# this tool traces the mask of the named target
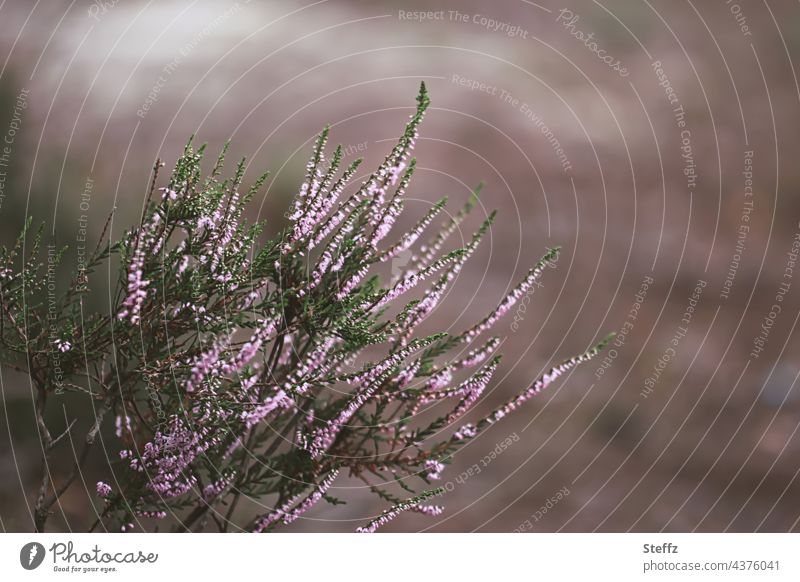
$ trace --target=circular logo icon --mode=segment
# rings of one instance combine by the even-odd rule
[[[23,546],[20,552],[20,562],[23,568],[27,570],[32,570],[41,565],[45,557],[45,549],[43,545],[37,542],[30,542]]]

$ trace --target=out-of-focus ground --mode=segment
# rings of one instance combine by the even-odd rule
[[[446,194],[456,208],[480,180],[486,181],[482,205],[501,211],[493,233],[428,327],[465,326],[489,310],[549,245],[563,246],[557,269],[548,270],[524,310],[498,324],[506,355],[499,380],[480,407],[483,412],[524,388],[548,366],[585,348],[612,330],[627,332],[606,356],[583,366],[465,448],[443,474],[445,514],[437,518],[408,514],[390,525],[395,531],[627,531],[783,531],[800,529],[800,399],[797,324],[800,305],[800,274],[789,253],[800,228],[800,91],[794,66],[800,58],[800,6],[794,2],[584,0],[561,4],[508,0],[502,2],[200,1],[34,2],[7,0],[0,4],[0,133],[12,141],[0,206],[2,241],[11,241],[26,214],[54,223],[60,243],[74,241],[82,215],[96,238],[113,206],[117,233],[137,220],[155,157],[172,164],[191,133],[214,151],[232,139],[232,158],[248,156],[251,180],[265,167],[275,172],[253,210],[278,226],[303,170],[310,140],[325,123],[332,123],[332,140],[361,151],[369,166],[378,163],[402,128],[421,79],[427,83],[434,103],[422,129],[410,212],[421,214],[428,203]],[[28,383],[4,369],[0,423],[0,517],[3,531],[29,531],[39,458]],[[349,505],[316,509],[298,523],[303,531],[350,531],[384,507],[363,492],[342,491]],[[63,513],[80,526],[91,499],[80,485],[62,502]],[[100,454],[86,473],[88,485],[108,467]],[[13,135],[8,134],[20,94],[26,104]],[[689,321],[682,321],[698,284],[702,291]],[[440,10],[435,19],[415,20],[408,13]],[[745,194],[747,160],[752,163],[752,197]],[[511,435],[516,442],[492,458],[496,445]],[[593,50],[620,62],[614,71]],[[763,352],[752,353],[758,336],[765,338]],[[67,528],[60,513],[51,527]]]

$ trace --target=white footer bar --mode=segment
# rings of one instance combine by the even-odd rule
[[[237,582],[247,579],[349,581],[365,578],[383,580],[497,581],[559,578],[563,580],[591,579],[623,581],[634,580],[787,580],[800,581],[800,538],[798,534],[637,534],[268,534],[264,535],[230,534],[0,534],[0,580],[171,580]]]

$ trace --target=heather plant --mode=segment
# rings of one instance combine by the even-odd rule
[[[249,223],[243,211],[267,180],[265,174],[244,190],[245,162],[240,162],[231,178],[222,179],[225,148],[207,175],[201,170],[204,148],[188,145],[165,185],[159,188],[158,162],[141,222],[115,242],[106,242],[108,228],[67,286],[58,293],[54,274],[65,252],[49,246],[44,260],[41,229],[33,234],[28,221],[15,246],[0,253],[2,364],[29,375],[34,391],[37,426],[42,446],[41,480],[34,508],[34,527],[41,532],[64,493],[83,477],[86,461],[97,440],[112,457],[103,480],[92,485],[98,498],[90,529],[203,531],[211,529],[264,532],[282,528],[319,503],[344,503],[329,493],[337,479],[356,479],[386,503],[386,511],[357,530],[371,533],[405,510],[435,516],[443,511],[436,482],[459,449],[578,364],[596,355],[604,343],[560,364],[487,415],[466,423],[466,416],[480,400],[501,362],[495,324],[528,290],[559,249],[549,249],[512,291],[478,323],[457,334],[419,335],[416,329],[434,310],[493,222],[491,212],[464,247],[446,251],[451,234],[459,230],[475,205],[477,193],[434,234],[427,234],[447,203],[442,198],[408,231],[391,237],[416,165],[411,155],[429,99],[422,84],[415,110],[400,139],[378,168],[359,185],[350,187],[361,160],[342,168],[342,147],[326,158],[327,127],[318,137],[286,226],[272,239],[263,241],[263,222]],[[46,413],[56,396],[67,391],[84,397],[93,422],[84,436],[73,436],[73,423],[57,436],[49,430]],[[106,313],[88,313],[83,306],[91,274],[111,260],[120,262],[118,280]],[[54,455],[74,456],[74,466],[65,476],[50,473]],[[411,258],[393,279],[383,275],[394,258],[411,252]],[[242,499],[255,500],[262,510],[243,508]]]

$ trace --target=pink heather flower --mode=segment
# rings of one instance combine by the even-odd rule
[[[181,261],[178,266],[178,274],[183,274],[186,270],[189,264],[189,257],[188,255],[184,255],[181,260]]]
[[[215,221],[217,225],[223,227],[219,232],[218,236],[209,241],[207,250],[211,255],[210,269],[212,273],[218,273],[222,261],[225,253],[233,239],[237,229],[237,224],[233,216],[225,215],[225,208],[235,209],[238,204],[239,194],[234,192],[231,196],[229,200],[224,199],[220,200],[219,207],[214,216],[222,217]]]
[[[433,273],[445,267],[461,258],[465,252],[463,249],[460,251],[455,251],[446,255],[427,268],[417,273],[412,273],[403,278],[381,297],[372,308],[378,309],[393,301],[426,279]],[[369,304],[364,304],[364,308],[369,307]]]
[[[309,250],[313,249],[319,244],[337,228],[347,214],[343,209],[339,210],[330,217],[317,229],[316,234],[309,243]]]
[[[172,416],[166,429],[158,430],[151,441],[145,444],[140,458],[135,457],[129,450],[127,455],[132,469],[141,472],[145,472],[150,479],[147,486],[154,493],[165,498],[177,497],[189,491],[197,483],[194,475],[187,477],[183,473],[195,459],[211,447],[221,442],[220,438],[212,435],[209,429],[201,427],[189,427],[179,416]]]
[[[150,282],[143,278],[143,272],[146,259],[158,252],[163,242],[163,233],[157,236],[161,218],[159,214],[155,213],[150,218],[136,233],[133,252],[128,268],[127,287],[127,295],[117,316],[119,320],[129,319],[132,324],[139,325],[141,308],[147,295],[147,288]]]
[[[198,231],[209,231],[214,230],[215,226],[216,226],[214,221],[211,216],[202,215],[198,218],[197,222],[196,227]]]
[[[280,349],[280,354],[277,362],[279,366],[285,366],[289,364],[294,353],[295,349],[293,345],[293,339],[291,334],[284,334],[282,341],[282,345]]]
[[[293,522],[303,513],[320,501],[328,490],[339,473],[338,468],[327,475],[319,485],[315,487],[309,495],[300,503],[295,506],[299,497],[294,498],[275,511],[264,516],[257,520],[252,531],[257,533],[262,531],[279,520],[286,524]]]
[[[467,213],[463,210],[447,222],[445,227],[437,234],[433,241],[428,244],[421,245],[420,250],[421,255],[414,266],[418,269],[422,269],[432,263],[435,258],[440,252],[448,238],[454,233],[467,215]]]
[[[314,148],[314,153],[306,168],[306,177],[295,199],[293,211],[289,216],[291,223],[291,234],[282,247],[282,251],[284,254],[290,251],[295,243],[307,236],[314,227],[314,216],[311,216],[312,210],[317,203],[316,199],[320,192],[322,174],[320,168],[324,161],[324,149],[327,142],[328,131],[326,128],[317,138]]]
[[[161,520],[167,518],[167,512],[162,510],[155,511],[139,510],[134,512],[137,517]],[[133,528],[132,524],[129,524],[130,528]]]
[[[381,218],[375,228],[371,237],[368,242],[373,251],[377,248],[378,243],[386,237],[395,223],[403,208],[403,202],[398,194],[390,204],[386,211]]]
[[[255,356],[263,345],[268,342],[274,333],[277,327],[277,320],[273,317],[259,322],[259,326],[251,336],[249,340],[242,345],[237,355],[221,365],[220,370],[225,374],[234,374],[240,372]]]
[[[409,510],[419,511],[428,515],[438,515],[443,508],[439,508],[435,506],[432,508],[426,508],[420,505],[419,500],[422,496],[404,501],[383,512],[381,515],[364,526],[356,529],[356,533],[373,533],[403,512]]]
[[[256,355],[264,344],[268,342],[276,330],[277,321],[274,317],[260,321],[258,326],[248,341],[244,343],[235,355],[226,360],[222,356],[223,351],[230,340],[216,340],[209,349],[202,352],[191,364],[190,376],[185,385],[186,392],[193,392],[201,386],[205,378],[213,374],[224,374],[231,375],[241,372],[244,368]]]
[[[334,256],[339,250],[346,237],[353,231],[357,216],[351,215],[334,236],[325,248],[318,261],[316,268],[312,274],[309,286],[313,290],[321,281],[323,277],[329,269],[334,272],[339,270],[347,257],[345,253],[341,253],[336,263],[331,266],[332,261]]]
[[[224,475],[214,482],[204,487],[202,494],[204,500],[209,501],[217,497],[226,490],[233,482],[235,475],[234,471],[229,473],[230,474]]]
[[[98,481],[96,485],[96,490],[98,495],[103,498],[107,498],[111,495],[112,491],[112,487],[106,483],[102,481]]]
[[[352,377],[351,383],[361,387],[351,398],[347,406],[334,418],[327,421],[326,425],[315,430],[307,444],[313,458],[318,458],[329,449],[340,432],[346,425],[355,413],[368,401],[387,378],[388,373],[397,365],[414,352],[427,346],[437,339],[437,335],[427,338],[417,340],[407,347],[388,357],[377,364]]]
[[[500,303],[486,318],[463,334],[464,342],[469,342],[483,332],[491,328],[497,320],[498,320],[514,306],[518,300],[522,297],[539,277],[548,264],[557,253],[559,249],[553,249],[546,254],[534,267],[530,269],[527,275]]]
[[[447,287],[454,277],[458,263],[450,267],[447,271],[431,288],[427,290],[421,301],[412,308],[408,313],[404,321],[398,326],[400,334],[398,338],[400,345],[405,345],[416,329],[434,310],[443,296]]]
[[[242,394],[246,394],[250,392],[250,390],[258,381],[260,377],[260,373],[255,373],[250,376],[246,378],[241,380],[240,385],[240,389]]]
[[[389,186],[394,185],[395,180],[390,180],[389,177],[392,167],[388,170],[379,170],[378,177],[378,181],[373,180],[368,183],[367,188],[367,193],[371,200],[370,225],[374,227],[379,224],[384,214],[385,197]]]
[[[62,352],[66,352],[70,350],[72,346],[70,342],[59,338],[58,338],[53,341],[57,349]]]
[[[481,347],[471,350],[465,357],[454,364],[454,368],[459,369],[473,367],[480,364],[495,351],[500,344],[500,339],[497,337],[492,337]]]
[[[311,161],[287,216],[289,223],[283,234],[252,252],[261,228],[242,220],[243,197],[238,194],[245,166],[241,164],[233,180],[218,180],[217,166],[204,181],[199,155],[188,149],[175,168],[180,177],[161,190],[161,203],[122,244],[128,255],[118,319],[150,326],[162,299],[169,333],[177,338],[166,356],[154,349],[159,335],[146,333],[124,361],[141,356],[149,389],[158,391],[164,414],[150,406],[136,423],[122,411],[116,416],[116,435],[132,445],[118,454],[126,470],[132,471],[119,494],[101,480],[95,485],[106,506],[108,521],[134,532],[133,518],[165,519],[169,513],[190,529],[203,528],[202,510],[231,506],[232,489],[245,496],[274,495],[280,500],[247,523],[256,533],[294,522],[326,498],[341,469],[358,474],[359,467],[434,482],[441,479],[451,454],[596,351],[555,366],[520,394],[473,424],[462,422],[484,396],[499,366],[500,338],[477,339],[523,298],[552,256],[549,252],[481,322],[456,337],[439,334],[421,339],[411,339],[440,304],[493,221],[493,212],[464,248],[445,252],[475,201],[475,197],[424,246],[417,246],[446,204],[439,200],[404,234],[395,235],[415,162],[411,156],[427,97],[424,87],[405,133],[376,170],[344,198],[344,190],[359,164],[353,163],[340,177],[341,148],[326,162],[327,129],[317,137]],[[436,518],[445,508],[430,501],[439,489],[396,503],[356,531],[374,533],[405,510]],[[394,269],[388,284],[363,284],[372,273],[387,271],[387,260],[409,255],[408,268]],[[452,422],[451,440],[429,446],[429,434]],[[414,416],[417,409],[446,400],[444,414]],[[253,452],[267,465],[246,469]],[[140,377],[125,379],[146,398]],[[198,276],[198,297],[185,285]],[[167,265],[160,265],[159,250],[169,253]],[[336,454],[336,469],[323,457]],[[397,463],[383,456],[395,450]],[[125,506],[114,503],[124,495],[129,500]],[[168,281],[161,298],[161,280]],[[174,393],[173,382],[185,389]]]
[[[347,216],[347,220],[353,219],[354,210],[361,204],[366,203],[364,199],[366,191],[363,183],[361,189],[340,205],[336,212],[327,219],[317,228],[316,233],[310,244],[310,248],[314,248],[325,238],[333,232],[342,222]]]
[[[115,422],[115,433],[117,437],[122,437],[123,431],[131,432],[131,418],[126,414],[124,415],[117,415]]]
[[[435,391],[445,387],[453,380],[453,366],[446,366],[441,370],[432,375],[424,387],[426,390]]]
[[[410,309],[405,318],[397,327],[398,334],[397,339],[400,345],[405,345],[414,333],[417,327],[435,310],[444,294],[450,279],[448,270],[448,274],[440,279],[435,285],[428,289],[420,302],[415,305]]]
[[[292,372],[286,379],[283,385],[284,392],[300,395],[304,394],[310,385],[303,379],[315,372],[325,361],[331,349],[342,340],[334,336],[328,336],[316,345],[305,358],[294,367]]]
[[[246,239],[239,231],[238,217],[241,213],[240,194],[235,191],[228,196],[220,199],[216,208],[210,215],[204,215],[198,218],[197,225],[197,230],[208,237],[197,260],[199,264],[208,268],[213,279],[224,286],[229,291],[236,289],[239,284],[234,280],[237,274],[245,269],[247,262],[236,266],[236,270],[225,264],[226,257],[240,254],[244,246]],[[183,261],[179,266],[179,273],[183,272],[186,266]]]
[[[177,196],[177,192],[173,190],[163,187],[158,190],[162,192],[162,200],[165,201],[167,200],[172,201],[176,200]]]
[[[494,422],[502,418],[517,408],[523,403],[531,398],[546,388],[556,379],[579,364],[589,360],[599,352],[599,348],[593,348],[582,355],[572,358],[551,369],[534,382],[529,388],[512,400],[497,409],[488,418],[489,422]]]
[[[210,349],[204,351],[197,357],[191,365],[190,375],[185,385],[186,391],[190,393],[198,389],[201,385],[206,376],[217,370],[221,366],[220,357],[223,344],[217,339],[212,345]]]
[[[409,366],[406,367],[399,372],[395,380],[397,384],[397,387],[401,389],[408,385],[415,377],[421,366],[422,362],[418,359]]]
[[[283,523],[288,524],[296,520],[299,516],[310,508],[323,498],[324,494],[328,491],[339,472],[338,469],[331,472],[309,496],[298,506],[285,514],[283,518]]]
[[[330,448],[338,435],[352,417],[372,396],[379,386],[378,382],[374,382],[364,389],[360,391],[352,398],[347,406],[337,417],[331,420],[327,421],[326,425],[320,428],[316,429],[307,443],[307,450],[310,450],[312,458],[317,459]]]
[[[444,227],[431,242],[420,247],[421,256],[414,261],[414,269],[423,269],[432,263],[434,259],[438,256],[448,238],[452,235],[467,216],[475,203],[476,197],[481,188],[478,188],[473,194],[461,210],[444,225]],[[473,235],[472,240],[467,247],[467,256],[471,255],[480,242],[487,230],[494,220],[495,213],[491,212],[479,230]]]
[[[308,202],[306,211],[300,220],[303,224],[303,229],[302,239],[311,234],[320,221],[328,212],[334,203],[339,193],[343,187],[337,183],[337,191],[331,191],[329,190],[334,174],[338,169],[341,158],[341,149],[337,148],[334,158],[330,164],[325,174],[320,181],[320,176],[319,172],[316,179],[319,183],[317,187],[317,194]]]
[[[456,392],[460,394],[465,394],[464,398],[452,413],[449,415],[447,420],[448,424],[453,422],[467,412],[479,398],[485,389],[494,373],[499,363],[499,359],[494,359],[478,372],[468,379],[457,388]]]
[[[241,413],[241,418],[247,428],[251,428],[262,421],[273,411],[280,407],[286,407],[292,402],[283,390],[279,390],[274,396],[266,398],[263,402],[256,406],[251,410],[245,411]]]
[[[426,505],[420,504],[410,508],[410,510],[430,517],[434,517],[442,514],[444,510],[444,507],[439,505]]]
[[[362,372],[356,374],[352,379],[352,383],[360,385],[379,379],[382,375],[417,351],[426,347],[435,341],[439,337],[429,337],[416,340],[404,348],[378,362],[377,364],[370,366]]]
[[[340,301],[349,295],[358,285],[366,275],[371,265],[366,264],[353,275],[349,278],[336,294],[337,301]]]
[[[425,404],[451,397],[458,396],[464,398],[459,409],[459,416],[468,410],[480,396],[495,370],[499,362],[496,360],[455,387],[443,390],[438,390],[442,386],[447,385],[452,379],[452,366],[445,367],[442,371],[433,376],[425,386],[429,391],[421,395],[418,400],[418,404]],[[458,416],[451,416],[450,421],[454,420]]]
[[[403,234],[400,240],[380,255],[380,260],[383,262],[390,260],[411,247],[418,239],[425,230],[444,207],[446,199],[442,199],[428,211],[424,217],[409,231]]]
[[[435,459],[430,459],[425,462],[424,466],[426,473],[426,477],[431,480],[436,480],[440,479],[440,473],[445,469],[445,465]]]
[[[317,216],[321,218],[329,213],[334,204],[341,194],[345,187],[353,177],[360,162],[356,162],[350,166],[331,189],[322,206]],[[311,237],[308,244],[309,251],[316,247],[342,220],[346,212],[346,205],[341,205],[339,210],[324,223],[315,230],[314,236]],[[354,202],[359,199],[355,197]]]
[[[240,436],[236,436],[231,444],[230,443],[222,457],[226,460],[228,458],[244,444],[243,440]]]
[[[290,216],[290,219],[294,221],[294,225],[290,241],[295,242],[302,240],[310,233],[315,225],[313,213],[316,198],[320,195],[320,182],[321,174],[318,170],[314,170],[314,176],[310,183],[303,184],[298,195],[298,200],[304,201],[303,207]]]
[[[349,199],[337,212],[318,228],[316,234],[311,239],[309,250],[314,247],[336,227],[348,212],[350,220],[354,218],[353,211],[366,195],[370,200],[370,224],[375,228],[367,244],[374,248],[380,240],[387,235],[400,211],[402,194],[408,184],[411,172],[407,172],[396,194],[395,199],[388,209],[384,209],[385,194],[388,187],[396,184],[406,166],[406,160],[415,142],[415,137],[401,139],[401,144],[391,152],[373,176],[363,183],[358,193]],[[312,277],[312,288],[318,285],[332,259],[335,250],[341,244],[342,230],[339,231],[339,240],[329,245]],[[351,292],[363,278],[368,270],[367,265],[345,282],[337,295],[337,299],[341,300]],[[312,203],[310,222],[316,222],[327,213],[333,202],[323,204],[318,212],[313,211],[320,205]],[[308,234],[304,228],[292,233],[291,242],[284,245],[284,252],[293,247],[291,243]],[[331,270],[336,271],[341,267],[346,257],[341,255]],[[303,215],[299,209],[291,218],[295,218]],[[349,179],[352,172],[348,170],[343,178]],[[340,188],[335,188],[337,195]]]
[[[386,209],[382,209],[377,202],[373,202],[373,221],[374,229],[367,243],[370,249],[370,256],[376,252],[378,243],[387,236],[402,211],[404,202],[403,197],[408,186],[415,165],[413,161],[411,166],[405,174],[391,201]]]
[[[397,182],[401,174],[406,167],[406,163],[403,161],[399,161],[395,166],[391,167],[388,171],[388,181],[390,185],[395,185]],[[413,148],[413,143],[412,143],[409,149]]]
[[[476,428],[471,423],[467,423],[460,428],[453,436],[457,440],[462,440],[472,438],[477,435]]]
[[[246,296],[241,305],[241,310],[245,310],[249,308],[258,300],[261,295],[257,290],[253,290]]]

